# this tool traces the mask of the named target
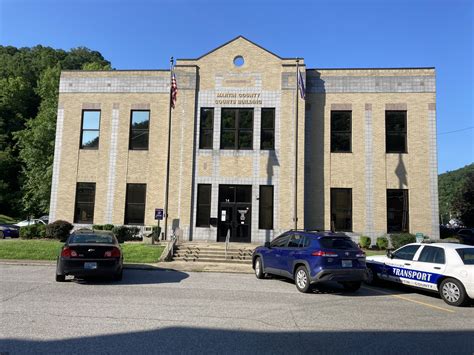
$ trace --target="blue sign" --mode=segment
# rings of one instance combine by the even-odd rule
[[[163,220],[164,214],[164,210],[162,209],[157,208],[156,210],[155,208],[155,220]]]

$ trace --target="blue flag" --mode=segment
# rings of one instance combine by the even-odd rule
[[[305,86],[302,75],[299,69],[298,70],[298,88],[300,92],[300,95],[302,99],[305,99]]]

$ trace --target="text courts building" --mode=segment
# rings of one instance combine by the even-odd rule
[[[297,205],[298,228],[334,229],[374,237],[391,232],[421,232],[434,238],[438,237],[438,214],[435,85],[434,68],[370,69],[310,69],[299,59],[299,68],[306,85],[306,99],[297,94],[296,59],[280,57],[240,36],[197,59],[177,59],[175,70],[179,90],[176,106],[172,111],[169,193],[169,230],[179,228],[183,240],[224,241],[228,231],[233,242],[263,242],[295,226],[294,210]],[[170,78],[170,70],[114,71],[65,71],[61,74],[50,212],[50,220],[64,219],[78,224],[155,225],[154,211],[165,206]],[[295,138],[297,113],[298,117],[297,145]]]

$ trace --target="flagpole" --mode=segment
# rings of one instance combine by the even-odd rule
[[[174,59],[172,56],[170,59],[170,77],[169,104],[168,127],[168,136],[167,159],[166,177],[165,198],[165,206],[164,211],[165,215],[164,234],[164,240],[167,240],[168,230],[168,215],[169,215],[168,211],[169,189],[170,162],[171,136],[171,123],[172,109],[171,105],[172,99],[172,85],[173,69]]]
[[[296,74],[295,89],[296,87],[295,94],[296,103],[295,105],[296,109],[295,118],[295,160],[294,183],[294,218],[293,216],[294,224],[294,230],[298,229],[298,214],[297,210],[298,206],[298,200],[297,196],[298,190],[298,105],[299,97],[298,99],[299,79],[299,58],[296,58]]]

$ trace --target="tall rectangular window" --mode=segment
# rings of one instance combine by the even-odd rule
[[[197,199],[197,208],[196,227],[209,227],[210,225],[211,196],[211,184],[198,184]]]
[[[79,182],[76,186],[75,210],[74,215],[74,223],[87,224],[93,223],[94,216],[95,194],[96,183],[89,183]]]
[[[387,189],[387,233],[404,232],[409,232],[409,209],[408,190],[404,189]]]
[[[275,108],[262,108],[261,113],[261,141],[260,150],[271,150],[275,149]]]
[[[245,108],[241,109],[227,108],[222,108],[221,113],[221,141],[220,145],[221,149],[252,149],[253,145],[253,109]]]
[[[273,229],[273,207],[274,201],[273,190],[273,186],[269,185],[261,185],[259,193],[259,229]]]
[[[352,231],[352,189],[348,188],[331,188],[331,198],[330,202],[331,206],[331,227],[334,227],[336,231]]]
[[[385,111],[386,145],[386,153],[407,153],[407,111]]]
[[[149,141],[149,134],[150,110],[132,110],[131,113],[130,136],[129,145],[129,150],[147,150]]]
[[[331,111],[331,152],[336,153],[351,153],[352,115],[352,111]]]
[[[140,184],[128,183],[127,186],[126,196],[125,217],[125,224],[135,224],[140,225],[144,224],[145,213],[146,193],[146,184]]]
[[[99,145],[100,125],[100,120],[101,110],[82,110],[82,123],[81,132],[80,149],[98,149]]]
[[[201,108],[200,117],[200,130],[199,149],[213,149],[213,137],[214,115],[214,108]]]

